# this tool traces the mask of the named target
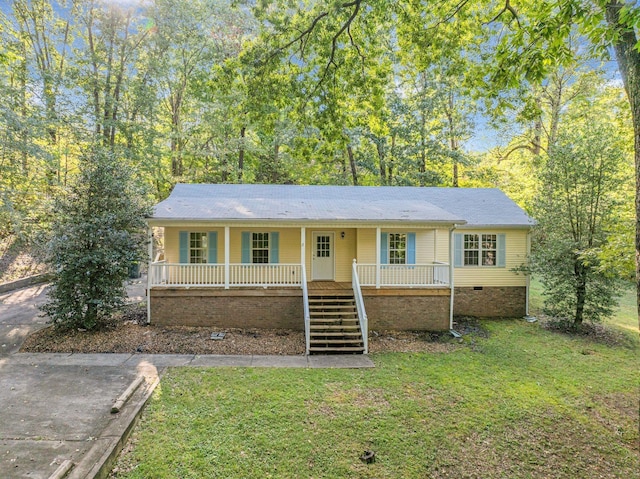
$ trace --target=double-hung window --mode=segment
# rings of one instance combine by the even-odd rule
[[[258,264],[269,263],[269,233],[262,233],[264,232],[257,233],[252,233],[251,250],[251,262],[254,264]]]
[[[207,263],[207,244],[208,244],[206,232],[189,232],[189,263],[196,264]]]
[[[416,264],[416,233],[412,232],[407,233],[385,232],[381,232],[380,264],[385,265],[411,265]]]
[[[407,235],[404,233],[389,233],[388,237],[389,245],[389,264],[406,264],[407,256]]]
[[[505,234],[481,233],[465,233],[463,234],[456,234],[455,243],[455,266],[468,266],[505,267]]]
[[[241,233],[241,260],[243,264],[275,264],[279,263],[279,232],[254,232],[246,231]]]

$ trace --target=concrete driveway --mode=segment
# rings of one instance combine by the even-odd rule
[[[67,460],[75,464],[67,477],[93,477],[97,467],[115,447],[150,393],[158,378],[158,369],[144,358],[134,358],[130,355],[16,354],[25,338],[30,332],[45,326],[46,322],[38,308],[46,299],[46,285],[38,285],[0,295],[0,478],[49,478]],[[119,413],[111,414],[111,406],[140,374],[146,379]],[[138,281],[129,286],[130,298],[141,301],[144,297],[144,282]]]
[[[374,364],[368,356],[358,355],[318,356],[258,356],[106,354],[38,354],[18,353],[24,338],[32,331],[46,326],[46,318],[41,317],[38,306],[46,300],[46,286],[39,285],[0,295],[0,479],[28,478],[35,479],[48,479],[66,464],[74,464],[68,475],[57,475],[69,479],[107,477],[110,462],[156,386],[163,371],[168,367],[183,366],[212,367],[372,368]],[[115,402],[139,377],[144,379],[121,410],[113,415],[110,410]],[[127,289],[130,302],[145,300],[145,278],[132,282]]]

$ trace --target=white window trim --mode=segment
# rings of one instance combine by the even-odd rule
[[[189,264],[208,264],[208,253],[209,233],[204,231],[188,231],[188,260]],[[192,235],[199,235],[203,238],[201,247],[192,247],[192,240],[191,242]],[[201,262],[196,262],[192,261],[193,257],[192,252],[196,250],[202,251]]]
[[[393,265],[407,265],[408,245],[408,234],[404,233],[388,232],[387,235],[387,243],[388,264]],[[398,248],[392,249],[392,235],[402,235],[404,238],[404,248],[400,249]],[[392,252],[403,252],[403,262],[392,262]]]
[[[267,232],[251,232],[250,241],[250,258],[251,264],[269,264],[271,259],[270,246],[270,234]],[[261,248],[254,248],[255,235],[266,235],[266,246]],[[263,263],[257,263],[253,260],[255,260],[254,251],[266,251],[266,257],[267,261]],[[265,241],[263,237],[262,241]]]
[[[476,232],[470,233],[464,232],[462,239],[462,267],[467,268],[498,268],[498,233],[486,232]],[[466,243],[466,235],[472,235],[477,236],[478,245],[478,249],[470,249],[465,247]],[[466,251],[478,251],[478,264],[466,264]],[[482,240],[485,235],[495,236],[495,248],[489,249],[483,248],[483,242]],[[483,251],[493,251],[493,264],[483,264]]]

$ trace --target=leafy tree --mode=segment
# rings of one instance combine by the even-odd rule
[[[602,252],[609,240],[610,231],[618,223],[614,213],[617,201],[615,193],[621,182],[624,157],[613,128],[599,124],[592,116],[579,130],[571,130],[559,133],[555,144],[550,150],[546,163],[541,170],[540,179],[541,191],[534,212],[539,222],[538,237],[533,256],[533,270],[540,278],[545,288],[545,311],[555,317],[572,320],[574,326],[578,327],[584,320],[596,321],[612,314],[619,288],[619,282],[614,270],[606,267],[606,263],[602,261]]]
[[[107,325],[113,312],[123,305],[126,294],[124,284],[132,263],[143,259],[145,251],[144,216],[149,213],[145,194],[133,179],[132,170],[119,161],[116,154],[101,147],[96,147],[82,158],[81,172],[77,180],[69,189],[67,196],[56,201],[55,208],[56,214],[51,239],[48,246],[48,262],[54,274],[48,302],[41,309],[50,316],[52,324],[63,329],[73,328],[98,329]]]

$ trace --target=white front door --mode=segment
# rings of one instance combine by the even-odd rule
[[[334,232],[313,232],[312,237],[312,280],[316,281],[321,280],[334,280],[334,251],[333,247],[334,239]]]

